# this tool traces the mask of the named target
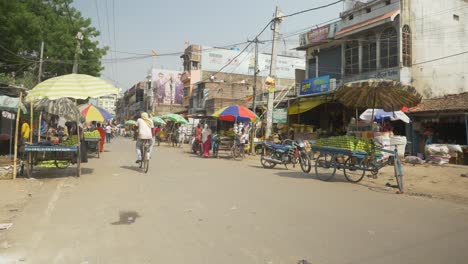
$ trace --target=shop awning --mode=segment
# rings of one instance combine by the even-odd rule
[[[336,38],[340,38],[349,35],[356,33],[359,31],[363,30],[383,24],[389,22],[394,21],[395,17],[400,14],[400,10],[394,10],[392,11],[372,19],[347,27],[346,27],[342,29],[335,34]]]
[[[318,97],[316,98],[312,98],[297,102],[289,106],[288,111],[288,115],[290,115],[299,114],[310,110],[326,102],[326,99],[322,97]]]

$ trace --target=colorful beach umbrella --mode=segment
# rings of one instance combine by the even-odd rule
[[[167,114],[161,117],[164,120],[169,120],[175,122],[175,123],[188,124],[188,122],[185,118],[180,115],[170,113],[172,114]]]
[[[30,101],[44,98],[55,99],[66,97],[77,99],[82,99],[93,98],[113,94],[118,94],[118,90],[111,84],[99,78],[83,74],[69,74],[52,78],[42,82],[37,85],[31,90],[28,93],[26,99]]]
[[[220,120],[235,122],[235,121],[248,122],[255,122],[259,120],[259,117],[253,112],[247,108],[243,106],[237,105],[233,105],[221,109],[217,111],[212,115]]]
[[[166,124],[166,123],[162,118],[158,117],[152,117],[151,120],[152,120],[154,124]]]
[[[104,109],[100,107],[96,106],[92,104],[86,104],[84,105],[80,105],[79,108],[83,116],[85,116],[87,122],[96,121],[103,122],[103,121],[112,119],[113,117],[111,114]]]

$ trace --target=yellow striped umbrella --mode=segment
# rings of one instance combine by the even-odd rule
[[[65,97],[81,99],[93,98],[113,94],[117,94],[118,90],[114,86],[99,78],[83,74],[69,74],[52,78],[38,84],[29,92],[26,98],[29,100],[36,100],[44,98],[47,98],[52,100]]]

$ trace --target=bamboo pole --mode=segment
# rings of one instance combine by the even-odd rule
[[[76,122],[77,127],[77,131],[78,147],[77,154],[78,152],[77,161],[77,176],[80,177],[81,175],[81,141],[80,132],[80,128],[79,123],[80,125],[80,118],[78,114],[77,120],[77,124]],[[75,103],[77,106],[77,99],[75,99]]]
[[[22,96],[22,92],[20,92],[20,94],[18,102],[18,108],[16,118],[15,136],[14,151],[14,165],[13,176],[13,180],[16,179],[17,171],[17,163],[18,145],[18,136],[19,124],[19,120],[21,112]]]
[[[38,123],[38,142],[37,140],[38,144],[41,140],[41,125],[42,115],[42,111],[41,111],[39,116]]]
[[[31,101],[30,106],[30,132],[29,143],[33,144],[33,132],[34,128],[33,121],[33,104]]]

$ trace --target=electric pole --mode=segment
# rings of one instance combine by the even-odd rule
[[[273,26],[272,28],[273,32],[272,52],[271,54],[270,77],[274,79],[276,84],[276,70],[277,48],[277,44],[279,31],[279,27],[282,20],[280,10],[278,6],[276,8]],[[268,95],[267,110],[267,124],[266,128],[265,139],[269,140],[271,133],[272,129],[273,117],[273,111],[274,105],[273,107],[275,91],[273,89],[273,92],[269,91]],[[276,89],[276,87],[273,88]]]
[[[43,59],[44,45],[44,41],[41,42],[40,60],[39,65],[38,78],[38,82],[39,84],[42,80],[42,71]]]
[[[252,109],[255,114],[256,112],[256,107],[257,85],[258,65],[258,45],[259,41],[256,37],[253,42],[255,43],[255,52],[254,67],[253,94]],[[251,130],[250,143],[250,151],[251,153],[255,153],[254,147],[255,129],[255,124],[252,124]]]
[[[76,74],[77,72],[78,74],[78,65],[79,55],[81,52],[81,42],[83,39],[83,34],[80,32],[78,32],[76,36],[77,44],[75,52],[75,54],[73,68],[72,72]]]

